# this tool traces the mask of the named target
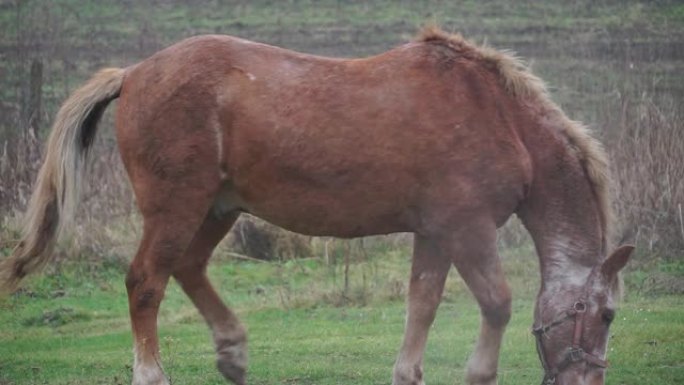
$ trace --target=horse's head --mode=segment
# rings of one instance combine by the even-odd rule
[[[584,285],[570,284],[564,285],[557,290],[542,293],[538,299],[533,332],[537,341],[537,349],[545,373],[542,385],[600,385],[604,384],[604,370],[607,366],[606,351],[609,334],[609,327],[615,315],[615,307],[614,296],[618,296],[618,272],[626,265],[634,246],[622,246],[591,271]]]

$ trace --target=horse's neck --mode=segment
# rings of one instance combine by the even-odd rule
[[[532,159],[534,177],[526,199],[518,213],[533,238],[539,257],[542,276],[542,291],[561,285],[582,285],[586,280],[593,267],[597,265],[602,257],[604,245],[604,229],[601,221],[600,206],[584,169],[578,158],[558,134],[548,130],[541,130],[526,137],[526,144]]]

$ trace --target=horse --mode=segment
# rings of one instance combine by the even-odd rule
[[[213,250],[243,211],[301,234],[347,238],[401,232],[415,234],[407,301],[405,333],[393,370],[393,385],[424,385],[423,356],[429,329],[437,312],[448,271],[455,266],[482,310],[479,337],[465,371],[467,384],[495,384],[502,336],[511,315],[511,294],[496,247],[496,230],[516,213],[532,237],[539,260],[541,284],[536,300],[533,329],[544,374],[543,384],[604,384],[607,341],[619,294],[619,271],[626,265],[634,246],[624,245],[610,253],[612,223],[609,166],[605,150],[585,126],[569,119],[551,99],[543,81],[514,55],[475,43],[431,26],[407,43],[372,57],[353,59],[319,57],[228,36],[206,35],[183,40],[130,67],[102,69],[66,100],[56,117],[26,216],[26,225],[15,251],[0,264],[0,273],[5,290],[13,290],[22,278],[48,262],[54,245],[72,218],[98,121],[109,103],[118,98],[115,129],[118,147],[144,221],[142,239],[125,278],[134,344],[133,385],[168,385],[161,363],[156,321],[167,282],[173,276],[197,308],[212,331],[219,371],[236,385],[247,384],[247,335],[239,319],[222,301],[207,278],[206,267]]]

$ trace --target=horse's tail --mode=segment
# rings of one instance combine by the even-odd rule
[[[78,202],[82,176],[90,148],[96,133],[97,125],[108,104],[119,96],[124,76],[125,69],[111,68],[101,70],[84,85],[72,94],[62,106],[57,115],[48,141],[44,162],[39,172],[31,199],[25,215],[23,230],[19,241],[11,256],[0,262],[0,292],[14,291],[22,278],[45,265],[50,259],[54,245],[64,229],[73,219],[75,207]]]

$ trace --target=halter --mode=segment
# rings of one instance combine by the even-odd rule
[[[582,335],[584,317],[586,312],[586,304],[582,299],[574,304],[572,309],[568,310],[549,324],[533,328],[532,332],[536,338],[536,348],[545,373],[541,385],[551,385],[555,384],[556,376],[574,363],[583,361],[588,364],[603,368],[608,367],[608,362],[592,354],[585,352],[580,346]],[[560,363],[555,367],[550,367],[546,359],[542,339],[550,329],[561,324],[571,319],[574,319],[574,332],[571,347],[567,349],[564,357]]]

